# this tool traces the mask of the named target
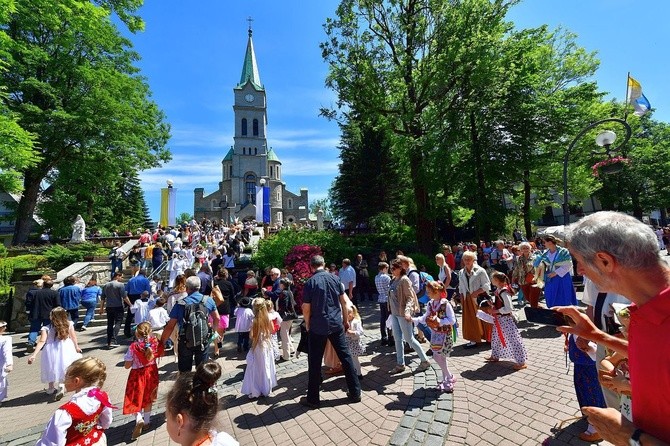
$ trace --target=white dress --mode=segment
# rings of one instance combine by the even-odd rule
[[[76,351],[74,343],[70,337],[64,340],[56,339],[56,332],[50,324],[40,329],[47,332],[47,340],[42,350],[41,361],[41,382],[46,383],[55,382],[60,383],[64,383],[65,373],[70,364],[83,356]],[[73,322],[70,321],[69,325],[72,330]]]
[[[12,338],[7,335],[0,335],[0,403],[7,397],[7,391],[8,385],[7,376],[9,372],[5,371],[6,367],[13,365],[12,348]]]
[[[213,438],[212,442],[212,446],[239,446],[239,442],[235,440],[232,436],[225,432],[210,431],[211,438]]]
[[[245,371],[241,389],[242,394],[247,395],[251,398],[256,398],[260,396],[268,396],[271,394],[273,387],[277,385],[274,352],[270,338],[260,342],[252,349],[247,353],[247,366]]]

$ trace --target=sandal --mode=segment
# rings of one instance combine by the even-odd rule
[[[512,367],[516,370],[522,370],[527,368],[527,366],[524,362],[524,364],[516,364]]]
[[[499,360],[499,358],[495,358],[491,356],[484,359],[486,360],[484,361],[489,362],[498,362]]]
[[[396,365],[393,369],[388,372],[389,374],[393,375],[401,373],[405,371],[405,366],[403,365]]]

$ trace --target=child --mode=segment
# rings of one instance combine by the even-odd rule
[[[13,369],[12,344],[12,337],[4,335],[7,328],[7,323],[0,320],[0,407],[7,396],[7,391],[8,387],[7,376]]]
[[[496,362],[501,358],[512,358],[516,363],[513,368],[517,370],[526,369],[527,353],[513,317],[512,292],[507,274],[497,271],[492,274],[491,278],[492,284],[496,287],[490,312],[494,319],[493,325],[491,345],[491,356],[485,359],[488,362]]]
[[[134,316],[134,323],[136,326],[143,322],[147,321],[149,317],[149,313],[150,309],[154,307],[155,300],[148,298],[150,297],[147,291],[144,291],[141,296],[141,298],[136,300],[129,309]]]
[[[295,309],[296,306],[293,294],[290,289],[290,282],[288,279],[282,278],[279,283],[280,294],[277,300],[277,310],[282,320],[280,327],[280,334],[282,345],[282,353],[281,360],[286,361],[290,360],[291,355],[295,350],[291,336],[291,331],[293,320],[297,318],[297,315]]]
[[[47,394],[54,394],[54,402],[63,398],[65,392],[64,381],[67,368],[76,360],[81,358],[81,350],[78,345],[73,322],[68,320],[68,313],[63,307],[56,307],[50,311],[50,324],[41,328],[40,336],[34,352],[28,359],[28,364],[32,364],[40,350],[44,349],[41,359],[41,381],[48,384]],[[54,386],[59,382],[58,392]]]
[[[145,425],[150,423],[152,403],[156,400],[158,387],[158,369],[156,363],[158,344],[157,338],[151,334],[151,325],[147,322],[143,322],[137,325],[135,332],[136,341],[132,343],[124,357],[124,367],[131,370],[128,379],[125,394],[123,409],[123,414],[136,414],[136,424],[131,439],[135,440],[140,436]]]
[[[363,378],[360,362],[358,356],[365,353],[365,347],[362,341],[361,337],[364,333],[360,316],[356,306],[351,305],[348,310],[348,314],[349,328],[346,333],[346,338],[349,350],[353,360],[355,370],[360,380]]]
[[[224,432],[217,432],[212,429],[218,410],[219,402],[215,384],[221,375],[221,367],[217,362],[207,361],[198,365],[195,372],[190,372],[181,374],[168,394],[166,404],[166,428],[171,440],[177,444],[186,445],[239,446],[238,442],[231,436]]]
[[[164,298],[160,298],[155,301],[155,306],[153,309],[149,310],[148,321],[151,325],[151,328],[155,335],[159,338],[162,333],[162,330],[169,321],[169,315],[165,308],[166,301]]]
[[[117,409],[110,404],[107,394],[101,390],[106,378],[106,365],[97,358],[87,357],[76,360],[69,366],[65,375],[65,388],[67,392],[73,391],[75,392],[70,401],[58,408],[47,425],[41,437],[35,446],[70,445],[78,444],[92,446],[107,444],[104,432],[111,425],[112,419],[112,409]]]
[[[564,350],[568,352],[570,360],[574,363],[574,373],[573,375],[574,385],[577,396],[579,407],[589,406],[603,408],[607,407],[598,379],[598,373],[595,362],[596,352],[596,343],[589,342],[585,352],[576,346],[579,338],[573,335],[569,335],[566,339],[566,343]],[[583,441],[590,442],[597,442],[602,440],[602,438],[591,424],[588,424],[586,431],[580,433],[578,437]]]
[[[251,300],[248,296],[244,296],[240,301],[235,311],[235,319],[236,317],[235,329],[238,334],[237,351],[239,354],[244,349],[245,352],[249,352],[249,339],[254,313],[251,309]]]
[[[269,396],[273,387],[277,385],[275,364],[273,354],[274,356],[271,340],[273,330],[273,326],[267,310],[266,300],[263,298],[255,298],[253,301],[253,309],[254,317],[251,329],[252,348],[247,355],[247,366],[245,371],[241,389],[241,393],[247,395],[251,398],[256,398],[262,396]]]
[[[386,328],[386,322],[390,314],[388,304],[388,296],[391,278],[388,272],[389,264],[383,261],[378,263],[378,273],[375,278],[375,284],[378,295],[378,301],[380,312],[381,345],[394,345],[394,341],[390,329]]]
[[[275,361],[279,360],[280,356],[278,338],[277,334],[281,328],[281,324],[283,321],[281,317],[277,311],[275,311],[272,301],[268,299],[265,299],[266,308],[272,325],[272,330],[271,341],[272,349]]]
[[[430,298],[425,308],[425,313],[419,317],[412,318],[415,323],[425,323],[431,331],[431,349],[433,353],[432,357],[439,366],[442,372],[442,381],[438,383],[437,390],[445,392],[453,392],[454,387],[456,380],[449,370],[447,362],[447,359],[453,348],[453,337],[452,332],[456,319],[452,306],[447,299],[447,295],[445,287],[443,283],[438,281],[430,281],[426,283],[426,293]]]

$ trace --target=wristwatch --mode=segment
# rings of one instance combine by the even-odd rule
[[[644,433],[641,429],[637,428],[636,428],[628,442],[629,446],[642,446],[642,444],[640,440],[641,435]]]

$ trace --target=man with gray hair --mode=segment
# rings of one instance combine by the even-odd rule
[[[191,312],[201,304],[205,306],[207,312],[212,318],[212,331],[218,328],[220,317],[213,299],[209,296],[203,296],[199,291],[202,282],[198,276],[191,276],[186,279],[185,287],[188,295],[181,299],[179,299],[170,312],[170,319],[163,332],[159,345],[162,351],[163,347],[177,325],[179,331],[178,344],[178,368],[179,372],[190,372],[194,364],[197,368],[197,366],[208,359],[209,340],[203,340],[203,345],[190,347],[186,345],[187,340],[182,331],[184,325],[187,306]]]
[[[603,292],[613,292],[628,297],[634,304],[630,308],[629,342],[599,330],[589,318],[576,307],[557,307],[557,310],[569,317],[574,322],[569,326],[558,327],[559,331],[573,334],[591,340],[628,357],[633,402],[632,407],[632,423],[623,417],[616,409],[582,408],[589,421],[604,439],[618,445],[660,445],[670,441],[670,346],[667,340],[670,329],[670,268],[659,256],[656,236],[650,228],[633,217],[618,212],[597,212],[568,227],[567,240],[572,256],[578,261],[577,272],[586,276]]]
[[[305,322],[305,327],[308,333],[308,384],[307,397],[300,399],[301,404],[309,408],[318,408],[320,403],[319,394],[319,388],[321,384],[321,368],[326,342],[330,341],[342,365],[348,389],[347,395],[350,401],[358,403],[361,399],[361,387],[345,337],[345,331],[349,329],[349,323],[347,317],[349,302],[342,290],[342,285],[339,278],[325,271],[325,263],[322,256],[317,255],[312,257],[310,264],[313,274],[311,278],[306,281],[303,290],[303,300],[302,309]]]

